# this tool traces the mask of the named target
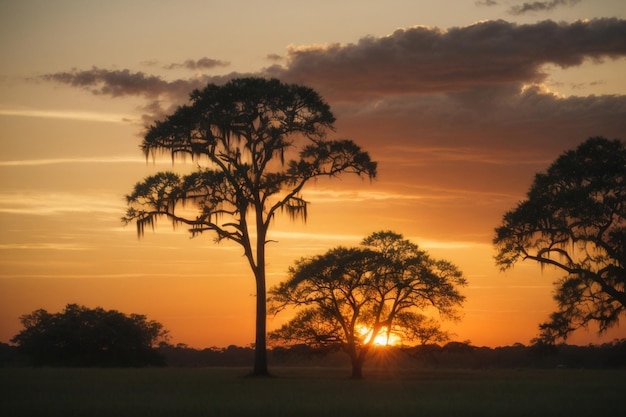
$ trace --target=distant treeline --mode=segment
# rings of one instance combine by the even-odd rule
[[[562,344],[558,345],[535,345],[527,346],[520,344],[495,348],[474,346],[468,343],[452,342],[442,345],[433,344],[409,347],[388,346],[384,347],[377,347],[365,367],[457,368],[552,368],[556,367],[601,369],[626,367],[626,338],[605,344],[582,346]],[[253,349],[249,347],[230,346],[226,348],[212,348],[200,350],[189,348],[183,345],[174,346],[162,345],[159,350],[168,365],[180,367],[229,366],[248,366],[253,357]],[[306,345],[297,345],[290,347],[275,347],[269,351],[269,365],[280,366],[351,366],[348,356],[337,347],[316,348]]]
[[[374,368],[395,367],[423,369],[448,368],[482,369],[493,368],[553,368],[557,367],[599,369],[626,368],[626,338],[609,343],[583,346],[562,344],[558,345],[534,345],[526,346],[522,344],[494,348],[474,346],[468,343],[452,342],[442,345],[433,344],[409,347],[388,346],[376,348],[366,366]],[[188,367],[249,366],[254,356],[254,349],[250,347],[230,346],[223,348],[194,349],[183,344],[173,345],[162,343],[155,351],[163,360],[160,364],[173,367]],[[349,357],[341,349],[330,347],[316,348],[305,345],[297,345],[290,347],[275,347],[269,351],[269,362],[271,366],[295,366],[350,367]],[[19,353],[16,347],[0,342],[0,366],[6,367],[17,366],[32,366],[31,362],[27,356]]]

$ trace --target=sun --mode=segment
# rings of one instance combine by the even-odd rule
[[[397,335],[393,333],[387,334],[387,328],[383,327],[374,337],[373,344],[377,346],[384,346],[397,345],[401,343],[401,338]],[[372,336],[372,330],[366,327],[367,326],[357,325],[357,330],[363,338],[364,342],[367,344]]]

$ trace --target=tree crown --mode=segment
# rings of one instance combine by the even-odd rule
[[[245,78],[233,80],[221,86],[210,84],[205,89],[194,91],[190,96],[191,104],[179,107],[176,112],[151,126],[141,146],[146,156],[168,152],[173,159],[187,155],[210,166],[183,177],[173,173],[161,173],[147,178],[136,185],[132,193],[127,196],[129,208],[123,221],[136,221],[139,235],[143,234],[145,226],[152,226],[158,217],[165,216],[175,223],[190,225],[192,233],[201,233],[208,230],[214,231],[220,240],[226,237],[244,245],[248,237],[246,215],[250,211],[263,218],[261,228],[266,229],[277,210],[285,210],[290,216],[306,219],[308,202],[300,194],[306,182],[313,178],[323,176],[333,177],[342,173],[349,173],[374,178],[376,174],[376,163],[351,140],[325,140],[327,131],[332,130],[335,119],[329,107],[315,91],[307,87],[282,83],[276,79]],[[190,202],[197,205],[199,212],[197,216],[182,216],[176,207]],[[221,222],[222,217],[236,220]]]
[[[25,328],[10,340],[17,345],[21,351],[31,356],[36,364],[45,365],[108,366],[134,366],[160,363],[160,359],[152,349],[161,341],[166,341],[169,335],[161,323],[147,319],[145,315],[133,314],[127,315],[115,310],[106,310],[99,308],[92,309],[75,304],[68,304],[62,312],[50,313],[43,309],[21,316],[20,321]]]
[[[567,151],[554,161],[545,173],[537,174],[525,200],[504,215],[502,225],[497,228],[494,243],[497,249],[496,263],[506,270],[520,260],[532,260],[543,266],[550,265],[565,272],[566,276],[556,283],[557,289],[555,297],[560,310],[551,316],[551,321],[541,326],[543,336],[549,341],[565,337],[573,330],[590,322],[598,322],[601,332],[616,323],[626,306],[626,147],[623,142],[594,136],[574,150]]]
[[[384,328],[389,331],[401,328],[407,339],[426,335],[422,330],[433,323],[424,317],[420,312],[432,306],[446,317],[455,318],[456,308],[465,300],[457,288],[466,284],[461,272],[449,262],[433,260],[415,245],[398,234],[387,231],[373,233],[363,241],[361,247],[353,248],[338,247],[323,254],[299,260],[289,271],[289,279],[270,290],[272,310],[277,312],[288,306],[304,308],[293,321],[274,333],[275,338],[317,343],[342,341],[346,345],[370,344],[374,340],[363,336],[362,328],[372,330],[375,335]]]

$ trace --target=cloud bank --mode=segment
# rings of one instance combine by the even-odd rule
[[[291,47],[288,52],[289,62],[287,68],[275,71],[277,75],[299,82],[307,82],[339,96],[347,97],[387,94],[456,92],[470,89],[477,86],[541,82],[546,76],[542,69],[548,63],[564,68],[580,65],[587,59],[619,58],[626,55],[626,21],[615,19],[599,19],[586,22],[581,21],[569,24],[546,21],[530,25],[520,25],[503,21],[488,21],[465,27],[458,27],[447,30],[425,27],[401,29],[388,36],[380,38],[366,37],[355,44],[343,45],[337,44],[312,47]]]
[[[391,94],[460,92],[481,86],[517,83],[538,83],[545,79],[544,65],[551,64],[564,68],[580,65],[586,60],[626,57],[626,21],[613,18],[568,23],[548,21],[524,25],[501,21],[487,21],[464,27],[456,27],[446,30],[423,26],[397,30],[391,35],[379,38],[365,37],[355,44],[289,47],[286,66],[276,65],[259,71],[256,75],[274,76],[290,81],[312,85],[337,99],[355,98]],[[149,98],[164,97],[176,100],[185,99],[190,91],[211,82],[219,83],[243,74],[232,73],[224,76],[204,76],[168,81],[159,76],[128,70],[110,70],[94,67],[87,70],[74,70],[44,75],[43,79],[89,90],[94,94],[116,97],[131,95]],[[171,64],[169,68],[182,67],[191,69],[210,68],[227,63],[205,57],[198,60],[188,60],[181,64]]]
[[[356,137],[384,137],[395,140],[397,145],[419,144],[428,145],[482,148],[480,157],[485,159],[485,150],[497,146],[495,142],[505,140],[516,148],[541,145],[552,152],[561,151],[574,140],[578,143],[591,135],[615,136],[626,131],[626,97],[621,95],[570,97],[559,97],[541,85],[548,78],[547,65],[567,69],[584,63],[626,58],[626,19],[604,18],[570,23],[547,21],[530,24],[519,24],[498,20],[447,29],[423,26],[400,29],[385,37],[365,37],[355,43],[288,47],[284,65],[272,65],[253,74],[231,73],[219,76],[200,75],[185,79],[167,80],[161,76],[128,69],[110,70],[96,67],[44,75],[45,80],[64,84],[96,94],[114,97],[133,96],[144,97],[147,101],[143,109],[146,125],[161,117],[174,107],[187,101],[189,92],[210,83],[221,84],[232,78],[250,75],[272,77],[313,87],[329,101],[339,116],[340,125]],[[179,64],[194,69],[224,64],[219,61],[204,57]],[[555,7],[576,2],[546,2],[545,7]],[[535,161],[542,158],[538,150],[536,155],[527,155]],[[544,138],[549,128],[551,137],[547,144]],[[382,147],[382,143],[371,140],[373,146]]]

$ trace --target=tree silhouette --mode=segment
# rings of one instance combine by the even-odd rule
[[[340,344],[352,360],[352,378],[361,378],[363,365],[378,335],[401,332],[406,339],[413,339],[429,334],[428,327],[433,327],[432,319],[426,319],[422,312],[430,307],[437,309],[443,317],[456,318],[456,308],[465,300],[457,288],[467,284],[458,268],[447,261],[432,259],[416,245],[393,232],[384,231],[374,233],[363,240],[362,247],[354,248],[337,247],[322,255],[301,259],[290,270],[288,280],[271,289],[271,310],[277,313],[288,306],[300,309],[294,319],[273,333],[272,337],[283,340],[316,344]]]
[[[145,316],[136,314],[126,315],[115,310],[105,310],[101,308],[92,309],[75,304],[68,304],[61,313],[50,313],[43,309],[36,310],[19,318],[24,328],[11,341],[17,344],[20,351],[30,356],[36,365],[75,366],[128,366],[163,365],[163,360],[154,349],[159,341],[167,339],[167,332],[160,323],[148,320]]]
[[[146,226],[152,227],[158,218],[165,217],[174,223],[188,225],[193,236],[208,231],[214,233],[218,242],[225,238],[241,245],[256,280],[256,337],[253,375],[267,375],[266,328],[266,294],[265,247],[270,224],[277,212],[284,211],[292,218],[306,219],[308,204],[300,192],[308,181],[321,176],[333,177],[345,172],[373,178],[376,174],[376,163],[351,140],[325,140],[326,132],[332,129],[335,119],[329,107],[315,91],[307,87],[282,83],[275,79],[243,78],[233,80],[221,86],[210,84],[202,91],[196,90],[191,95],[191,104],[180,107],[164,121],[151,125],[141,145],[146,156],[160,152],[170,154],[172,158],[189,155],[200,163],[208,162],[209,166],[183,177],[170,172],[154,175],[135,185],[133,192],[127,196],[128,209],[124,222],[136,221],[138,233],[142,235]],[[187,203],[195,204],[198,210],[196,215],[184,214],[178,210]]]
[[[543,266],[553,266],[567,274],[555,284],[558,310],[551,314],[549,322],[540,325],[540,340],[551,343],[558,339],[564,339],[573,331],[592,322],[598,323],[601,333],[618,322],[626,306],[626,148],[623,142],[594,136],[575,149],[565,152],[543,173],[537,174],[525,200],[504,215],[502,225],[496,229],[494,243],[498,251],[496,263],[504,269],[510,268],[520,260],[532,260]]]

